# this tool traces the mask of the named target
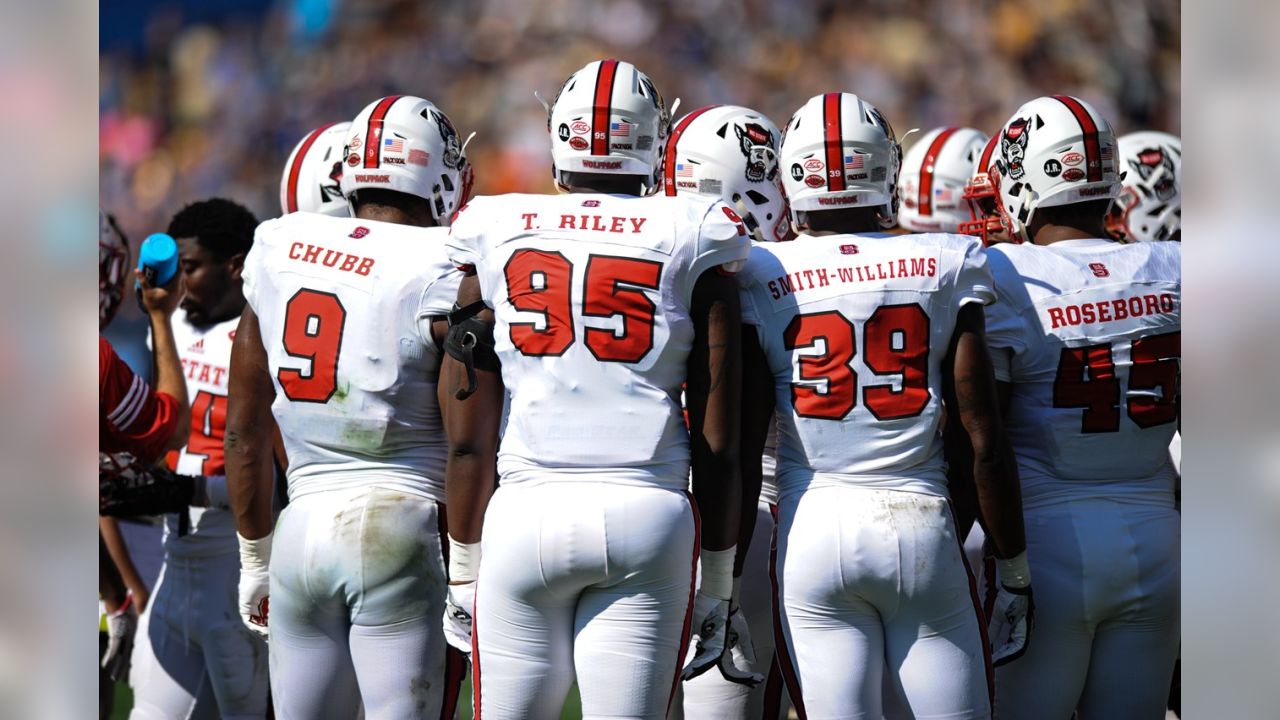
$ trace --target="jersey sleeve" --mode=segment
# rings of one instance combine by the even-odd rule
[[[997,251],[990,253],[993,274],[992,279],[996,293],[995,301],[985,306],[986,336],[996,379],[1003,382],[1012,382],[1012,355],[1028,350],[1026,330],[1019,304],[1013,291],[1021,281],[1014,267],[1003,253]]]
[[[996,295],[992,274],[985,249],[979,240],[966,236],[964,253],[957,276],[956,299],[956,308],[972,302],[988,305],[995,301]]]
[[[482,215],[484,211],[483,207],[477,208],[477,204],[481,204],[478,198],[460,209],[450,225],[446,246],[449,259],[457,269],[470,273],[477,265],[484,254],[482,249],[484,226]]]
[[[420,338],[426,345],[436,345],[432,332],[432,323],[434,318],[448,314],[455,305],[459,286],[464,273],[448,262],[444,262],[440,266],[432,268],[432,278],[423,291],[419,304],[416,322]]]
[[[754,298],[758,285],[750,258],[748,258],[743,270],[736,275],[739,289],[742,320],[742,324],[760,327],[763,323],[763,319],[759,311],[756,307]]]
[[[698,229],[695,253],[690,274],[694,281],[706,270],[715,268],[730,274],[738,272],[744,265],[751,248],[750,239],[739,216],[723,202],[717,201],[711,205],[704,214]]]
[[[259,225],[255,232],[254,242],[245,258],[242,271],[243,291],[246,300],[251,308],[257,309],[264,277],[266,277],[265,260],[267,253],[266,247],[277,230],[279,223],[273,219]]]
[[[100,449],[109,452],[128,451],[143,462],[149,464],[161,455],[166,444],[177,428],[178,416],[178,401],[168,394],[155,391],[120,359],[109,342],[100,337],[100,421],[114,447]]]

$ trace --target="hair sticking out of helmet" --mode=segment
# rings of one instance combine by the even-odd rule
[[[357,193],[364,189],[375,189],[399,192],[426,200],[436,222],[447,226],[455,211],[464,203],[472,178],[472,171],[457,131],[447,116],[430,101],[415,96],[387,96],[367,105],[350,125],[345,145],[345,166],[339,185],[354,214]]]
[[[558,186],[563,189],[571,185],[569,174],[637,176],[642,194],[651,193],[659,187],[661,172],[661,156],[669,128],[669,116],[660,95],[649,78],[630,63],[611,59],[592,62],[570,76],[549,106],[548,123],[552,146],[553,174]]]
[[[875,107],[850,93],[829,93],[813,97],[791,116],[781,143],[781,177],[790,205],[793,222],[798,223],[800,212],[873,208],[882,227],[892,227],[896,222],[898,203],[898,175],[901,162],[901,149],[890,125]]]
[[[905,155],[900,176],[902,195],[899,223],[902,227],[919,232],[957,232],[962,224],[972,220],[972,214],[965,200],[965,189],[987,138],[979,130],[951,126],[932,129],[920,138]]]
[[[737,212],[746,227],[757,241],[783,241],[790,236],[790,221],[780,176],[778,149],[781,134],[772,121],[757,111],[744,107],[715,105],[694,110],[675,123],[666,145],[663,161],[663,191],[667,196],[690,195],[721,199]]]
[[[100,208],[99,213],[99,309],[100,331],[109,324],[118,310],[124,295],[128,276],[130,254],[127,239],[112,217]]]
[[[349,209],[340,185],[345,165],[345,146],[351,123],[342,122],[324,125],[309,132],[295,147],[286,163],[281,181],[281,206],[284,214],[301,211],[340,217],[349,216]]]

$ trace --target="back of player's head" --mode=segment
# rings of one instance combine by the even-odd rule
[[[663,191],[667,196],[694,195],[721,199],[734,208],[757,241],[783,241],[790,235],[790,220],[779,174],[778,151],[780,132],[769,118],[750,108],[726,105],[705,107],[693,111],[675,123],[666,144],[663,162]]]
[[[355,211],[361,191],[371,189],[407,194],[427,201],[432,215],[438,224],[447,225],[455,211],[465,204],[472,184],[473,171],[465,155],[465,146],[449,118],[434,103],[419,97],[395,95],[381,98],[366,106],[351,123],[345,148],[345,163],[340,182],[341,191]]]
[[[281,180],[280,193],[282,212],[286,214],[300,211],[343,217],[350,215],[348,204],[342,194],[340,183],[343,173],[345,154],[344,149],[351,122],[341,122],[321,126],[311,131],[295,146],[286,163]]]
[[[898,202],[898,175],[901,162],[901,150],[891,126],[875,107],[853,94],[834,92],[815,96],[794,113],[787,125],[781,144],[782,176],[794,221],[799,222],[798,212],[811,213],[830,210],[871,207],[876,209],[879,225],[890,228],[896,221]]]
[[[1111,207],[1106,228],[1117,239],[1128,241],[1162,241],[1180,238],[1181,206],[1181,141],[1177,136],[1155,131],[1140,131],[1121,136],[1117,142],[1122,172],[1122,191]]]
[[[130,251],[127,239],[113,217],[100,208],[99,213],[99,308],[100,330],[108,325],[118,309],[123,297],[129,272]]]
[[[247,208],[233,201],[222,198],[213,198],[188,204],[172,218],[166,231],[173,238],[195,238],[198,244],[220,260],[225,260],[237,255],[247,254],[251,248],[258,220]]]
[[[998,186],[1000,212],[1012,235],[1030,242],[1029,231],[1038,208],[1114,199],[1120,191],[1115,135],[1108,121],[1085,101],[1064,94],[1037,98],[1021,106],[998,131],[999,147],[991,168],[992,182]]]
[[[901,203],[898,220],[901,227],[918,232],[957,232],[961,224],[974,220],[969,205],[965,200],[965,187],[988,139],[982,132],[972,128],[949,126],[936,128],[926,133],[905,153],[900,173]]]
[[[548,108],[548,130],[551,135],[554,179],[561,188],[573,187],[571,181],[585,175],[618,175],[635,177],[640,194],[649,194],[660,184],[661,157],[669,128],[669,116],[661,96],[647,76],[630,63],[609,59],[590,63],[570,76]]]

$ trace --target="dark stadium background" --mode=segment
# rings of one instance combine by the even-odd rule
[[[1145,128],[1181,133],[1181,6],[1179,0],[875,0],[861,3],[806,0],[472,0],[466,3],[393,0],[202,0],[185,3],[115,0],[100,5],[100,203],[117,217],[134,244],[165,227],[172,214],[189,201],[221,195],[246,203],[262,220],[279,214],[279,176],[292,145],[318,124],[351,119],[367,102],[389,93],[419,94],[449,113],[462,135],[477,133],[467,150],[477,172],[477,193],[552,192],[545,114],[532,92],[551,98],[566,75],[592,59],[614,56],[634,63],[652,78],[669,106],[680,97],[679,114],[710,103],[740,103],[764,112],[780,125],[811,95],[830,90],[853,91],[880,107],[901,138],[911,129],[961,123],[991,133],[1024,99],[1059,91],[1084,97],[1111,119],[1118,134]],[[106,334],[132,365],[145,367],[144,320],[130,302]]]

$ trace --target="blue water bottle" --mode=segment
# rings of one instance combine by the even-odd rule
[[[178,249],[175,240],[167,233],[154,233],[146,238],[142,243],[139,254],[139,268],[152,287],[161,287],[168,284],[176,275],[178,268]],[[141,299],[141,284],[136,281],[135,286],[139,304],[145,311]]]

